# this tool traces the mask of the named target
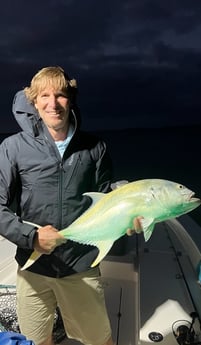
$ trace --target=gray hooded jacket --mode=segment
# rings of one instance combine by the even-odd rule
[[[105,143],[96,137],[80,130],[74,114],[71,110],[71,121],[76,129],[62,159],[52,138],[43,122],[39,117],[35,107],[29,103],[23,91],[16,94],[13,104],[13,111],[15,118],[22,129],[22,131],[5,139],[0,146],[0,234],[17,245],[16,259],[20,266],[24,265],[33,250],[33,244],[36,228],[28,224],[22,223],[22,220],[29,221],[43,226],[50,224],[58,229],[62,229],[70,224],[88,208],[91,202],[90,198],[82,194],[91,191],[108,192],[112,175],[111,161],[106,149]],[[96,248],[79,244],[68,240],[66,243],[58,247],[49,255],[42,255],[29,269],[30,271],[52,277],[61,277],[88,269],[98,253]]]

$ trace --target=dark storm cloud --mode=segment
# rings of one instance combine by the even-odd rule
[[[17,90],[27,85],[33,74],[40,68],[46,65],[60,65],[67,69],[72,76],[78,79],[79,91],[79,103],[88,128],[99,127],[121,127],[123,118],[124,126],[158,126],[172,124],[181,124],[196,123],[200,121],[200,112],[201,104],[199,100],[201,53],[200,39],[201,31],[201,3],[188,0],[171,0],[167,1],[155,0],[131,0],[127,1],[115,0],[106,1],[82,0],[53,0],[35,1],[31,3],[26,0],[20,0],[16,2],[9,0],[4,5],[1,10],[0,34],[1,98],[0,103],[1,109],[9,113],[12,97]],[[5,130],[11,122],[9,114]]]

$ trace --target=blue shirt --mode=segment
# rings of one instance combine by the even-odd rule
[[[74,128],[72,124],[70,124],[67,136],[65,140],[61,141],[55,141],[55,143],[60,153],[61,157],[63,157],[63,155],[66,149],[69,144],[72,137],[73,136]]]

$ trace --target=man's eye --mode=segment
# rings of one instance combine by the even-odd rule
[[[67,98],[66,94],[62,93],[61,93],[56,96],[58,97]]]

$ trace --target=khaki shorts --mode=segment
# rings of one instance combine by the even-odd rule
[[[103,345],[111,336],[111,331],[110,324],[105,306],[104,291],[100,281],[100,275],[98,267],[85,272],[76,274],[62,278],[50,278],[27,271],[18,270],[17,279],[17,312],[21,333],[31,340],[37,345],[44,341],[51,336],[53,326],[55,309],[57,305],[59,306],[66,332],[69,338],[74,338],[84,344],[93,345]]]

